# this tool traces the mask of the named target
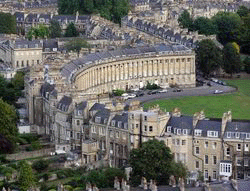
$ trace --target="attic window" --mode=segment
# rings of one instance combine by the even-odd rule
[[[96,123],[100,123],[101,119],[101,117],[96,117],[95,120]]]
[[[114,128],[115,124],[115,120],[112,120],[112,125]]]
[[[107,122],[107,118],[104,119],[104,124],[108,123]]]
[[[231,138],[231,132],[227,132],[227,138]]]
[[[250,133],[246,133],[246,139],[250,139]]]
[[[196,129],[195,132],[195,136],[201,136],[202,132],[202,130],[198,129]]]
[[[207,131],[207,136],[210,137],[218,137],[218,131]]]
[[[236,132],[235,137],[236,138],[240,138],[240,133]]]
[[[173,127],[169,126],[167,128],[167,132],[170,133],[171,133],[171,128]]]
[[[127,129],[128,128],[128,124],[126,123],[124,123],[124,128]]]
[[[122,122],[120,121],[118,121],[118,127],[121,128],[122,124]]]
[[[187,135],[187,129],[183,129],[183,135]]]

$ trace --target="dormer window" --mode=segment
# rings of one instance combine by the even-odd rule
[[[101,119],[101,117],[96,117],[95,120],[96,123],[100,123]]]
[[[246,133],[246,139],[250,139],[250,133]]]
[[[122,122],[120,121],[118,121],[118,128],[121,128],[122,126]]]
[[[171,129],[172,127],[171,126],[167,126],[167,132],[170,133],[171,133]]]
[[[227,138],[231,138],[231,132],[227,132]]]
[[[207,131],[207,136],[210,137],[218,137],[218,131]]]
[[[107,118],[104,119],[104,124],[108,123],[107,122]]]
[[[177,129],[175,127],[174,129],[174,134],[178,133],[177,132]]]
[[[187,129],[183,129],[183,135],[187,135]]]
[[[236,131],[235,138],[240,138],[240,134],[241,133],[237,132]]]
[[[111,124],[114,128],[115,124],[115,120],[112,120]]]
[[[180,135],[181,133],[181,129],[177,129],[177,135]]]
[[[128,128],[128,124],[126,123],[124,123],[124,129],[127,129]]]
[[[201,136],[202,132],[202,130],[198,129],[196,129],[195,132],[195,136]]]

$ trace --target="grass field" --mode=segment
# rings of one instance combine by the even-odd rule
[[[232,94],[212,96],[193,96],[183,97],[175,99],[171,99],[157,100],[153,102],[145,103],[143,107],[147,108],[156,104],[158,104],[162,109],[166,109],[166,111],[172,111],[176,107],[180,108],[182,113],[188,115],[192,115],[196,112],[204,110],[206,117],[210,117],[221,118],[224,112],[230,110],[232,111],[232,115],[234,119],[250,119],[250,79],[236,79],[234,80],[226,80],[228,84],[238,87],[238,92]]]

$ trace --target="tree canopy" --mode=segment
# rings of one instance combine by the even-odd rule
[[[196,30],[201,34],[207,35],[211,35],[216,34],[217,30],[216,25],[214,25],[214,24],[210,19],[203,17],[199,17],[196,19],[195,20],[193,26],[195,31]]]
[[[81,50],[81,48],[88,48],[90,47],[86,40],[79,38],[75,38],[77,39],[74,39],[66,43],[65,46],[68,51],[72,51],[77,52],[78,55],[78,57]]]
[[[169,148],[164,145],[166,144],[162,141],[159,141],[155,139],[154,140],[150,140],[146,142],[142,143],[141,147],[137,149],[133,149],[130,154],[130,159],[129,161],[132,168],[132,176],[131,178],[132,182],[136,183],[136,182],[140,181],[141,177],[145,177],[148,180],[152,179],[157,181],[159,183],[164,183],[168,182],[169,178],[169,176],[173,174],[177,174],[173,172],[173,169],[177,169],[181,166],[175,166],[176,164],[173,159],[173,156]],[[179,174],[178,174],[178,176],[184,176]],[[183,171],[185,171],[186,172],[184,168]]]
[[[0,12],[0,33],[11,34],[16,33],[16,20],[15,16],[10,14],[11,13],[6,13]]]
[[[42,24],[39,25],[35,27],[31,27],[31,28],[28,33],[27,36],[28,39],[31,40],[34,38],[36,39],[40,38],[44,38],[49,36],[49,31],[48,27]]]
[[[247,16],[250,11],[247,7],[243,6],[240,6],[238,10],[237,9],[237,13],[240,17],[244,17]]]
[[[74,23],[71,22],[67,27],[66,29],[65,36],[66,37],[77,37],[79,34],[74,24]]]
[[[0,130],[0,134],[3,138],[5,143],[5,147],[0,147],[0,153],[6,153],[11,152],[14,150],[18,135],[18,130],[16,125],[17,121],[17,116],[14,107],[5,102],[1,99],[0,100],[0,125],[1,123]]]
[[[111,20],[115,22],[120,23],[122,17],[128,14],[130,8],[128,0],[77,0],[58,0],[59,15],[60,14],[76,14],[77,10],[80,14],[87,14],[98,13],[103,17],[107,19]]]
[[[224,45],[229,42],[237,41],[239,37],[241,27],[243,23],[239,15],[235,13],[227,12],[218,12],[212,19],[217,28],[217,38],[221,44],[222,43]]]
[[[32,171],[31,165],[26,161],[20,161],[18,165],[19,169],[19,176],[18,180],[20,189],[23,191],[27,191],[29,189],[34,187],[35,185],[35,179],[33,174]]]
[[[12,105],[15,105],[16,100],[17,102],[18,96],[19,94],[20,96],[20,90],[17,90],[15,89],[13,84],[9,82],[3,77],[0,74],[0,98],[1,98],[8,103]]]
[[[49,32],[49,36],[52,38],[61,37],[62,33],[62,30],[58,21],[54,20],[52,20],[50,21]]]
[[[223,68],[225,71],[226,72],[232,75],[234,73],[238,73],[240,71],[241,65],[241,61],[239,52],[234,43],[228,43],[224,46],[223,53]]]
[[[206,75],[208,75],[215,70],[221,66],[221,61],[222,63],[221,56],[221,51],[212,40],[208,39],[207,39],[200,41],[197,46],[195,51],[197,56],[198,68]]]
[[[181,14],[178,19],[179,25],[184,28],[187,28],[192,31],[193,29],[193,20],[190,15],[190,13],[186,10],[184,10]]]

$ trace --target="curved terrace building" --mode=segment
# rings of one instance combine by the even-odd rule
[[[72,61],[64,66],[61,71],[62,74],[68,81],[73,86],[79,91],[82,91],[88,93],[103,93],[111,91],[114,89],[124,89],[124,90],[136,88],[141,88],[146,85],[147,82],[158,84],[162,87],[167,87],[172,84],[182,87],[194,87],[196,78],[195,75],[195,53],[190,49],[182,45],[172,45],[160,44],[160,45],[121,49],[117,50],[97,53],[93,54],[89,54],[77,60]]]

